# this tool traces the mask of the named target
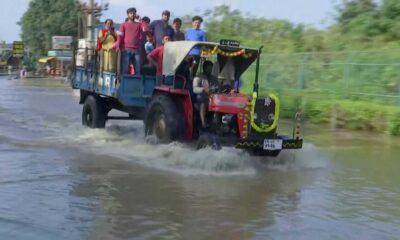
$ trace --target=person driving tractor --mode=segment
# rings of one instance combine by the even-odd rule
[[[208,97],[210,93],[210,87],[213,86],[218,83],[214,76],[212,74],[213,64],[211,61],[205,60],[202,66],[203,72],[199,74],[194,78],[193,83],[193,91],[196,96],[196,100],[199,105],[199,111],[202,127],[204,129],[208,128],[205,119],[206,114],[206,110],[208,103]]]

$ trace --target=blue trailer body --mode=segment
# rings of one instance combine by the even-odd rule
[[[152,95],[156,82],[156,78],[153,76],[146,76],[124,75],[122,76],[120,82],[117,78],[115,73],[107,72],[97,73],[83,67],[76,67],[75,74],[72,84],[73,88],[79,89],[105,96],[114,98],[119,101],[123,105],[129,107],[141,107],[145,108]]]

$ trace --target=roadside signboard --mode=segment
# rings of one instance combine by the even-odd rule
[[[53,36],[52,39],[52,49],[57,50],[70,50],[72,45],[73,37],[71,36]]]
[[[48,56],[51,57],[72,57],[72,51],[70,50],[51,50],[49,51],[48,52]]]
[[[14,41],[13,44],[13,55],[17,57],[22,57],[24,54],[24,43],[21,41]]]

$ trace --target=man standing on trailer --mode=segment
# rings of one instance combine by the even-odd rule
[[[150,28],[152,32],[155,39],[156,44],[156,48],[163,45],[163,38],[165,35],[169,36],[169,40],[173,40],[174,32],[172,28],[169,24],[170,15],[170,11],[166,10],[165,9],[162,13],[162,17],[160,20],[156,20],[154,21],[150,24]]]
[[[182,21],[180,18],[176,18],[173,20],[173,24],[172,26],[174,30],[174,37],[173,41],[184,41],[185,39],[185,34],[181,31]]]
[[[122,49],[122,59],[121,74],[128,74],[128,69],[130,64],[133,63],[134,69],[135,71],[135,75],[140,75],[141,50],[141,46],[143,42],[143,27],[141,23],[135,21],[136,17],[136,8],[128,8],[127,11],[128,18],[125,22],[121,24],[119,36],[119,44]]]

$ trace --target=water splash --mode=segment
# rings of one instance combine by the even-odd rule
[[[104,129],[93,129],[85,128],[80,133],[76,139],[79,145],[87,145],[89,150],[99,154],[107,155],[119,158],[151,167],[174,172],[184,175],[254,175],[259,171],[264,169],[275,170],[302,170],[326,168],[328,163],[327,159],[318,150],[314,145],[306,143],[301,150],[295,150],[283,151],[276,158],[260,157],[253,157],[244,151],[227,147],[223,147],[219,152],[208,148],[196,150],[186,144],[174,142],[170,144],[152,144],[151,137],[145,138],[143,131],[143,124],[140,122],[133,125],[112,125]]]
[[[222,148],[219,152],[208,148],[199,150],[195,150],[187,144],[183,144],[176,142],[168,144],[148,144],[144,136],[142,123],[133,125],[126,126],[118,125],[112,125],[104,129],[94,129],[84,128],[78,135],[70,136],[79,147],[87,149],[97,154],[108,155],[155,168],[176,172],[183,175],[252,175],[256,173],[253,162],[250,156],[245,152],[231,148]],[[71,140],[64,139],[68,142]]]
[[[319,149],[314,145],[310,143],[303,143],[303,148],[294,150],[284,150],[275,158],[271,157],[267,157],[261,158],[253,157],[259,164],[258,164],[260,168],[265,168],[275,170],[285,171],[292,170],[311,170],[324,169],[328,168],[329,164],[329,158],[319,151]]]

